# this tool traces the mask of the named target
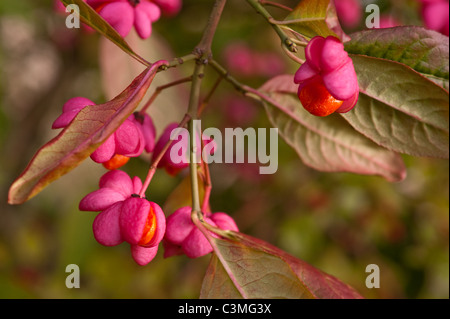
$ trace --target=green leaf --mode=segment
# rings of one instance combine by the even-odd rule
[[[336,278],[317,269],[303,261],[261,240],[239,233],[232,232],[233,239],[210,238],[215,252],[212,257],[202,285],[200,298],[217,299],[235,299],[239,298],[250,299],[303,299],[362,298],[353,288],[343,283]]]
[[[81,110],[72,122],[53,139],[38,150],[22,174],[12,185],[9,190],[8,203],[13,204],[21,204],[36,195],[50,183],[67,173],[77,166],[93,152],[131,115],[148,89],[158,69],[165,61],[154,63],[152,67],[148,68],[137,77],[122,93],[112,100],[104,104],[88,106]]]
[[[334,2],[329,0],[303,0],[297,5],[291,13],[287,16],[283,22],[284,25],[296,32],[308,38],[312,38],[316,36],[320,36],[324,37],[331,36],[339,37],[343,41],[347,39],[347,37],[340,26],[334,5]]]
[[[437,32],[416,26],[406,26],[394,28],[367,30],[355,33],[351,35],[352,40],[345,44],[345,50],[352,54],[364,55],[399,62],[406,65],[428,77],[438,84],[448,88],[449,72],[449,38]]]
[[[376,144],[356,131],[338,114],[333,114],[327,117],[317,117],[312,115],[304,109],[295,93],[298,87],[294,84],[292,75],[282,75],[269,80],[260,90],[266,92],[267,98],[264,103],[269,119],[274,127],[278,128],[280,136],[294,149],[305,164],[320,171],[331,172],[348,172],[367,175],[379,175],[392,182],[404,179],[406,175],[405,167],[401,157],[396,153],[388,150]]]
[[[62,3],[67,6],[70,5],[77,5],[79,9],[79,15],[83,23],[88,25],[106,37],[119,47],[125,52],[135,59],[141,63],[146,66],[150,66],[152,64],[143,58],[133,51],[127,43],[118,32],[95,11],[92,7],[87,4],[82,0],[61,0]],[[77,14],[77,11],[73,12]]]
[[[397,62],[365,56],[351,55],[358,78],[361,93],[357,104],[354,109],[343,116],[354,128],[380,145],[398,152],[416,156],[443,158],[449,158],[449,96],[448,92],[410,68]]]

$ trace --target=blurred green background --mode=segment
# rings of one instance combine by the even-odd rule
[[[132,76],[139,74],[132,67],[109,59],[117,54],[95,34],[65,28],[63,15],[55,13],[52,0],[1,0],[0,5],[0,67],[2,74],[0,89],[0,266],[0,298],[198,298],[209,255],[192,261],[183,255],[164,260],[162,247],[154,261],[144,267],[136,265],[130,255],[129,246],[125,244],[113,248],[103,247],[95,241],[92,232],[94,213],[78,211],[80,198],[97,188],[98,179],[106,170],[88,160],[24,205],[12,206],[5,203],[9,186],[21,173],[37,149],[57,134],[49,128],[65,101],[74,96],[84,96],[100,103],[115,93],[121,84],[112,81],[128,72]],[[365,298],[449,298],[448,210],[449,206],[448,161],[404,156],[409,175],[403,182],[391,184],[378,177],[359,176],[345,173],[333,174],[317,172],[303,165],[293,150],[279,139],[279,171],[271,176],[259,176],[256,165],[212,164],[211,169],[213,188],[211,203],[213,211],[224,211],[234,217],[242,232],[265,240],[354,286]],[[212,0],[184,0],[183,11],[175,18],[163,18],[154,25],[153,45],[138,42],[139,48],[156,58],[171,58],[189,53],[198,42],[211,6]],[[247,42],[251,51],[283,55],[273,31],[243,0],[229,0],[214,43],[215,58],[226,65],[225,49],[237,40]],[[240,97],[226,82],[215,93],[204,115],[203,127],[270,127],[262,107]],[[163,93],[155,106],[154,116],[159,134],[166,122],[183,113],[188,103],[183,97],[185,86],[176,94],[169,90]],[[378,1],[384,12],[392,13],[404,24],[421,24],[416,1]],[[159,170],[148,191],[150,199],[162,205],[183,177],[173,178]],[[377,264],[381,271],[381,286],[378,290],[365,288],[365,269],[368,264]],[[80,267],[81,289],[68,289],[65,285],[67,264],[76,264]],[[144,179],[149,164],[143,159],[134,159],[124,169]],[[191,63],[167,72],[161,83],[190,73]],[[256,88],[269,77],[235,74],[238,79]],[[295,72],[296,66],[282,57],[280,72]],[[208,91],[218,77],[213,73],[206,73],[204,92]],[[274,7],[273,16],[282,18],[284,13]],[[236,103],[241,104],[238,117],[234,112]],[[294,7],[295,0],[282,2]]]

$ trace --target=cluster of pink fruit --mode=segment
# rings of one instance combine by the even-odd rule
[[[166,16],[174,16],[182,9],[182,0],[83,0],[101,15],[122,37],[126,37],[134,26],[135,30],[142,39],[150,37],[152,30],[152,24],[158,20],[162,14]],[[60,12],[66,10],[61,2],[57,0],[56,9]]]
[[[139,177],[130,178],[125,172],[118,170],[132,157],[140,156],[144,152],[153,153],[153,158],[159,157],[158,167],[163,168],[173,176],[189,165],[187,147],[179,148],[178,157],[181,161],[174,161],[170,155],[173,144],[167,148],[172,131],[178,127],[177,123],[170,124],[165,130],[156,143],[156,133],[151,117],[143,111],[132,115],[99,147],[91,155],[92,160],[111,170],[100,179],[99,189],[87,195],[80,203],[80,210],[100,212],[93,224],[94,234],[97,241],[106,246],[115,246],[125,241],[130,244],[133,258],[139,265],[145,265],[153,259],[157,252],[159,244],[163,240],[166,257],[185,253],[188,257],[195,258],[211,252],[212,248],[204,234],[191,221],[191,207],[180,208],[166,219],[162,209],[155,203],[149,201],[144,197],[145,190]],[[359,85],[353,62],[344,49],[343,42],[332,36],[325,38],[317,36],[310,40],[305,49],[306,60],[295,74],[294,81],[299,85],[298,96],[304,108],[314,116],[327,116],[335,112],[343,113],[349,111],[356,105],[359,95]],[[158,19],[162,10],[169,14],[174,14],[180,10],[182,0],[85,0],[123,36],[127,35],[133,26],[143,39],[151,35],[151,23]],[[274,58],[271,64],[268,56],[261,56],[261,60],[255,59],[247,47],[237,46],[226,54],[231,66],[235,66],[243,73],[253,74],[264,66],[268,66],[271,71],[278,68],[282,69],[282,65]],[[87,99],[79,97],[70,100],[63,106],[63,113],[53,124],[53,128],[63,128],[70,124],[83,108],[94,103]],[[205,221],[209,224],[224,230],[239,230],[231,217],[224,213],[215,213],[203,212]],[[354,18],[358,11],[354,7],[359,1],[343,0],[335,2],[343,20]],[[448,8],[448,1],[438,0],[422,0],[425,17],[438,14],[443,7]],[[448,11],[445,29],[448,35]]]
[[[131,245],[132,256],[138,264],[145,265],[155,257],[160,242],[164,239],[165,257],[185,253],[188,257],[195,258],[211,252],[212,248],[207,239],[193,223],[191,219],[191,207],[183,207],[176,211],[166,219],[159,205],[146,199],[142,182],[138,177],[130,178],[124,171],[118,170],[132,157],[138,157],[145,151],[149,153],[153,152],[153,159],[158,158],[158,166],[173,175],[189,166],[188,147],[177,148],[178,162],[171,157],[172,149],[175,145],[174,141],[170,142],[172,132],[178,128],[178,123],[169,124],[156,142],[156,131],[151,117],[144,112],[136,112],[126,119],[111,136],[91,154],[92,160],[110,170],[100,179],[99,189],[89,194],[81,200],[79,208],[83,211],[100,212],[95,219],[93,225],[94,236],[99,243],[106,246],[115,246],[125,241]],[[358,84],[352,61],[344,50],[341,42],[333,37],[326,38],[316,37],[311,40],[306,49],[306,61],[296,74],[295,80],[299,85],[299,97],[306,109],[315,115],[324,116],[336,111],[345,112],[353,108],[358,98]],[[84,108],[96,104],[83,96],[68,100],[63,107],[63,113],[54,121],[52,128],[57,129],[67,127]],[[224,213],[214,213],[204,212],[204,218],[207,223],[220,229],[239,231],[231,217]],[[179,134],[178,141],[188,141]],[[205,144],[211,142],[205,139]]]
[[[146,199],[142,182],[138,177],[130,178],[127,173],[118,169],[132,157],[140,156],[144,151],[153,153],[154,158],[165,150],[165,154],[159,162],[158,167],[162,168],[174,175],[189,165],[187,158],[187,147],[179,149],[178,158],[185,159],[178,162],[172,160],[170,154],[175,142],[170,143],[171,132],[179,126],[175,123],[169,125],[155,144],[156,134],[152,118],[147,114],[135,113],[125,120],[115,132],[99,147],[91,154],[91,158],[97,163],[101,163],[110,170],[102,176],[99,182],[99,189],[89,194],[82,199],[79,206],[80,210],[87,211],[99,212],[93,223],[94,236],[99,243],[106,246],[115,246],[125,242],[130,244],[132,257],[140,265],[145,265],[151,261],[157,253],[160,242],[163,241],[165,249],[165,257],[182,254],[186,254],[189,258],[196,258],[212,252],[212,247],[205,236],[193,223],[190,216],[192,207],[181,207],[166,219],[165,215],[159,205]],[[52,127],[55,129],[67,127],[85,107],[94,103],[88,99],[81,97],[71,98],[64,106],[62,114],[54,122]],[[223,230],[230,230],[239,231],[233,219],[225,213],[216,213],[204,212],[206,222]],[[170,145],[167,149],[164,145]]]

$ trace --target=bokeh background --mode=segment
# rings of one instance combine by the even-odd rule
[[[0,68],[1,72],[0,97],[0,298],[197,298],[210,256],[193,260],[180,256],[164,259],[162,247],[154,261],[143,268],[135,264],[130,255],[129,246],[124,244],[113,248],[103,247],[95,241],[92,232],[94,213],[78,211],[80,198],[97,188],[98,179],[106,170],[88,160],[25,204],[14,207],[6,203],[8,188],[23,170],[37,149],[58,133],[51,130],[51,123],[58,116],[65,101],[74,96],[83,96],[100,103],[118,94],[139,71],[141,67],[98,35],[81,30],[69,30],[64,26],[65,16],[55,11],[51,0],[1,0],[0,5]],[[279,172],[270,176],[258,176],[256,165],[230,164],[212,164],[211,169],[213,188],[211,203],[213,211],[224,211],[234,217],[242,232],[265,240],[351,285],[367,298],[449,298],[448,214],[449,202],[448,160],[404,157],[409,176],[400,183],[391,184],[381,178],[342,173],[333,174],[317,172],[305,166],[294,151],[279,139]],[[241,81],[257,87],[276,74],[295,72],[296,66],[284,57],[273,31],[243,0],[229,0],[214,43],[215,58],[225,65]],[[150,60],[182,56],[190,52],[199,40],[211,6],[211,0],[184,0],[183,10],[175,17],[166,17],[154,24],[154,33],[149,41],[140,41],[132,34],[128,40],[134,49]],[[204,114],[202,127],[271,127],[262,107],[242,97],[227,83],[221,83]],[[164,91],[151,110],[159,134],[169,121],[180,120],[187,107],[186,85]],[[401,24],[422,25],[419,1],[369,1],[379,4],[382,12]],[[158,171],[147,193],[150,199],[162,205],[184,177],[170,177],[163,171]],[[368,290],[365,285],[367,264],[378,264],[381,270],[381,288]],[[193,65],[187,64],[158,76],[153,87],[190,74]],[[82,286],[78,289],[68,289],[65,285],[67,264],[77,264],[80,268]],[[149,163],[143,158],[130,161],[124,169],[131,174],[145,178]],[[261,63],[249,72],[233,55],[241,49]],[[204,93],[208,92],[218,77],[209,71],[205,79]],[[285,12],[272,7],[273,16],[281,19]],[[361,20],[349,31],[365,28]],[[281,2],[293,8],[296,0]]]

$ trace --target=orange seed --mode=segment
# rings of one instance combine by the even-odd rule
[[[152,208],[151,207],[144,227],[143,234],[138,244],[139,245],[144,247],[149,244],[155,235],[156,231],[157,224],[156,220],[156,216]]]
[[[122,155],[116,154],[111,159],[106,162],[102,163],[102,164],[106,169],[110,170],[114,170],[119,168],[126,164],[129,160],[131,158]]]
[[[314,80],[307,84],[303,87],[299,94],[299,98],[304,108],[310,113],[316,116],[324,117],[329,115],[335,112],[343,103],[343,101],[335,99],[328,91],[321,80]]]

